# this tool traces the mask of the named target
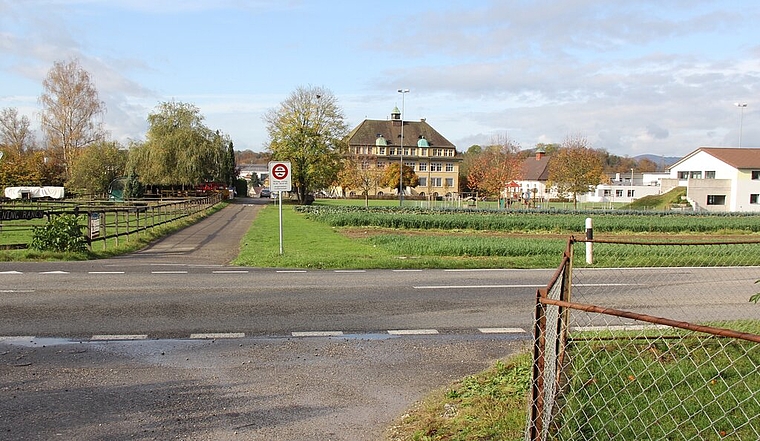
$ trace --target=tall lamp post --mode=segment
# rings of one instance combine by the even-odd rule
[[[404,138],[404,134],[405,98],[405,94],[409,92],[409,89],[398,89],[397,91],[402,94],[402,100],[401,123],[401,134],[400,167],[399,192],[399,206],[403,206],[403,158]]]
[[[740,130],[739,143],[739,147],[742,147],[742,141],[743,121],[743,117],[744,109],[749,105],[746,103],[740,103],[738,102],[733,104],[736,104],[734,105],[740,108]]]

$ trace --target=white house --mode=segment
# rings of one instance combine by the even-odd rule
[[[667,183],[663,180],[663,187],[687,186],[687,198],[696,210],[704,210],[718,212],[760,212],[760,148],[735,148],[701,147],[687,155],[669,168],[670,176]]]
[[[601,184],[595,187],[594,191],[584,195],[579,198],[582,202],[609,203],[630,203],[639,198],[652,195],[658,195],[662,193],[661,181],[670,177],[669,173],[665,172],[654,172],[636,173],[632,172],[630,173],[618,173],[610,174],[609,179],[609,183]]]

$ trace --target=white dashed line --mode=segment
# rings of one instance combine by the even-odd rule
[[[505,288],[541,288],[547,285],[537,285],[530,284],[532,285],[439,285],[417,286],[412,287],[415,289],[482,289]]]
[[[344,335],[342,331],[312,331],[300,332],[296,331],[291,333],[293,337],[336,337]]]
[[[366,273],[366,270],[334,270],[335,273]]]
[[[305,273],[308,271],[304,270],[278,270],[275,272],[280,273]]]
[[[409,329],[407,330],[389,330],[388,333],[392,335],[436,335],[440,333],[434,329]]]
[[[30,341],[35,339],[35,337],[33,336],[0,336],[0,341],[10,341],[8,342],[17,341]]]
[[[31,293],[35,291],[32,289],[2,289],[4,290],[0,290],[0,293]]]
[[[106,341],[111,340],[115,341],[138,340],[144,340],[148,338],[148,336],[144,334],[136,334],[132,335],[124,334],[115,334],[111,335],[93,335],[90,340],[97,341]]]
[[[190,339],[227,339],[244,338],[246,334],[242,333],[195,333],[190,335]]]
[[[151,274],[188,274],[188,271],[151,271]]]
[[[6,275],[19,274],[23,274],[22,272],[18,271],[3,271],[5,272],[0,272],[0,275]]]
[[[125,272],[123,271],[89,271],[88,274],[125,274]]]
[[[69,272],[63,271],[49,271],[45,272],[41,272],[38,274],[69,274]]]
[[[481,333],[488,334],[494,334],[515,333],[526,333],[525,329],[519,328],[477,328]]]

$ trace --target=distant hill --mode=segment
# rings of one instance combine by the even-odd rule
[[[632,158],[638,160],[646,159],[650,160],[657,164],[661,168],[666,168],[682,159],[681,157],[670,157],[658,155],[650,154],[639,155]]]

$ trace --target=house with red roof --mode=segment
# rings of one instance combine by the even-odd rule
[[[695,209],[716,212],[760,212],[760,148],[752,148],[700,147],[687,155],[670,167],[670,179],[663,181],[663,187],[685,186],[687,190],[687,199]]]

